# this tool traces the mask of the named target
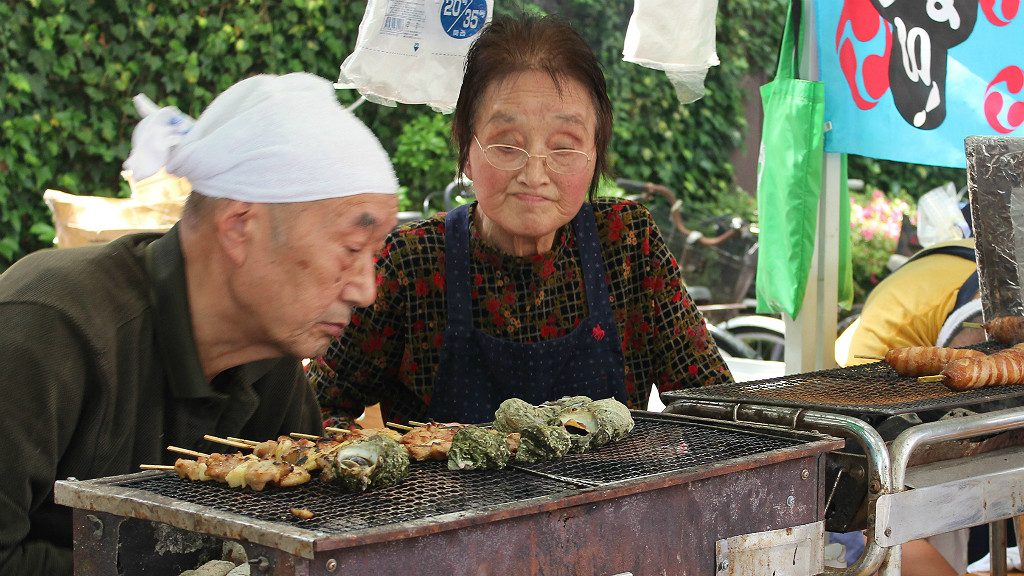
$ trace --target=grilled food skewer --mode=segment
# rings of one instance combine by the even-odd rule
[[[222,438],[212,435],[204,435],[203,438],[208,441],[225,445],[236,448],[245,449],[251,449],[253,446],[247,443],[236,441],[226,438]]]
[[[260,443],[257,441],[239,438],[229,436],[227,439],[232,441],[239,442],[247,444],[251,446],[255,446]]]
[[[972,328],[984,328],[989,337],[997,341],[1006,344],[1016,344],[1024,342],[1024,316],[999,316],[983,324],[971,322],[963,322],[961,326]]]
[[[949,388],[956,391],[969,390],[988,386],[1001,385],[1013,385],[1024,384],[1024,345],[1019,344],[1013,347],[1001,350],[990,355],[978,358],[970,358],[960,359],[952,362],[942,371],[943,383]]]
[[[886,353],[884,360],[895,369],[898,374],[905,376],[925,376],[939,374],[951,361],[962,358],[985,357],[984,353],[977,350],[928,346],[913,346],[909,347],[893,348]]]
[[[295,432],[291,432],[289,435],[290,437],[311,440],[320,440],[321,436],[307,434]]]
[[[211,455],[200,452],[192,450],[169,445],[167,448],[168,451],[189,456],[192,456],[197,458],[202,457],[208,457]]]
[[[175,470],[175,467],[171,465],[164,465],[144,464],[140,464],[139,467],[142,470],[158,470],[171,471]]]
[[[386,422],[385,424],[387,427],[406,432],[413,430],[413,427],[400,424],[392,422]]]
[[[285,462],[272,460],[261,460],[253,455],[244,456],[240,453],[233,454],[213,454],[192,460],[177,459],[174,468],[180,478],[196,481],[206,481],[211,480],[227,484],[231,487],[249,487],[256,491],[264,489],[267,485],[288,487],[306,483],[310,480],[309,472],[298,466],[293,466]]]

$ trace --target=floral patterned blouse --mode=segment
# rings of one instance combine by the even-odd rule
[[[371,307],[355,310],[348,330],[331,345],[327,353],[310,364],[309,374],[327,420],[358,418],[364,407],[380,402],[383,419],[393,421],[424,420],[438,369],[446,322],[444,215],[400,226],[388,237],[378,263],[378,298]],[[593,204],[602,250],[611,304],[623,350],[626,394],[630,408],[645,410],[653,384],[661,391],[731,382],[731,376],[699,312],[685,290],[678,267],[647,208],[635,202],[600,197]],[[471,216],[470,241],[474,327],[492,336],[526,344],[566,336],[588,313],[572,223],[559,229],[550,252],[530,257],[513,257],[482,241]]]

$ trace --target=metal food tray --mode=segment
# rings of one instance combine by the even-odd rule
[[[360,493],[345,493],[316,479],[301,487],[260,491],[233,489],[219,483],[182,481],[172,472],[146,472],[95,480],[58,482],[54,493],[57,503],[72,507],[159,522],[220,537],[240,538],[309,558],[319,551],[408,538],[651,490],[825,452],[842,447],[842,440],[812,433],[741,424],[725,424],[675,415],[634,412],[636,426],[627,438],[584,454],[568,455],[558,460],[491,471],[448,471],[445,462],[412,462],[409,476],[396,486]],[[290,508],[306,508],[316,515],[304,521],[290,514]]]
[[[1024,385],[1010,385],[989,387],[966,391],[951,391],[940,382],[920,382],[916,378],[901,376],[883,360],[844,368],[837,368],[754,381],[664,392],[663,396],[670,401],[687,400],[761,404],[809,409],[858,416],[869,414],[887,416],[899,414],[966,407],[1024,396]],[[1002,344],[987,342],[969,348],[990,352],[1005,348]]]

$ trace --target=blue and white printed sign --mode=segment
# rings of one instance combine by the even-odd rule
[[[971,135],[1024,135],[1024,19],[1019,0],[815,0],[820,77],[826,90],[826,120],[832,124],[826,135],[826,150],[912,163],[956,167],[965,167],[964,138]]]
[[[441,26],[451,38],[467,38],[475,35],[483,26],[487,20],[487,0],[443,0],[440,15]]]

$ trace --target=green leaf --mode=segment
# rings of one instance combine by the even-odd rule
[[[5,78],[12,88],[22,92],[29,93],[31,92],[31,86],[27,77],[22,74],[14,72],[9,72],[5,74]]]

